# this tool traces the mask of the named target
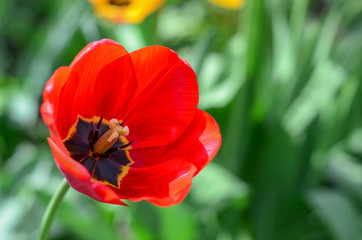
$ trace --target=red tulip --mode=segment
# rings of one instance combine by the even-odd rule
[[[197,109],[198,97],[198,88],[195,74],[187,62],[179,58],[175,52],[165,47],[159,46],[148,47],[129,53],[119,44],[111,40],[105,39],[88,44],[75,58],[69,66],[59,68],[47,82],[43,94],[44,101],[41,107],[42,118],[49,128],[50,136],[48,140],[58,167],[73,188],[100,202],[126,205],[121,199],[136,201],[146,200],[160,206],[170,206],[181,202],[186,196],[191,186],[193,177],[210,162],[217,152],[222,142],[218,126],[214,119],[204,111]]]

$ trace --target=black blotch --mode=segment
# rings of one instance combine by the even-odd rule
[[[90,151],[88,142],[84,142],[82,138],[80,138],[76,133],[76,135],[65,141],[64,140],[64,144],[66,148],[70,154],[70,156],[76,160],[80,160],[88,155]]]
[[[95,159],[90,156],[87,157],[80,162],[82,165],[86,167],[90,174],[92,174],[96,161]]]
[[[79,118],[76,127],[76,131],[77,137],[81,138],[84,142],[88,142],[89,138],[88,140],[89,134],[89,130],[92,129],[93,131],[93,123],[84,121],[83,122],[82,118]]]
[[[116,163],[108,158],[103,158],[98,160],[95,166],[93,173],[93,177],[94,177],[98,180],[102,181],[106,181],[111,184],[117,187],[118,187],[118,177],[122,172],[122,165]]]
[[[129,164],[130,163],[132,162],[129,160],[125,151],[117,151],[109,155],[109,159],[115,163],[121,165],[125,166]]]
[[[114,143],[110,149],[104,153],[100,153],[94,152],[94,144],[98,139],[98,137],[102,135],[111,128],[106,124],[102,123],[103,119],[102,116],[98,122],[84,120],[81,118],[78,119],[73,135],[63,142],[68,151],[70,156],[75,160],[81,163],[92,175],[96,180],[105,181],[118,188],[118,177],[122,172],[122,166],[126,166],[133,162],[128,158],[127,153],[124,149],[131,145],[133,142],[126,142],[119,139]]]

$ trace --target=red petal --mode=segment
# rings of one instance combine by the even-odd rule
[[[170,203],[177,200],[177,198],[184,189],[188,187],[196,170],[196,167],[182,159],[172,159],[152,166],[141,168],[131,168],[127,174],[122,180],[120,189],[114,189],[121,196],[132,201],[136,201],[154,199],[163,199],[164,203],[169,198]]]
[[[221,137],[218,126],[212,117],[202,110],[197,110],[194,119],[183,135],[173,143],[161,147],[141,149],[134,149],[130,150],[131,157],[135,162],[131,167],[128,173],[121,182],[121,188],[119,194],[128,199],[134,201],[146,200],[160,206],[170,206],[179,203],[185,198],[190,187],[194,176],[212,160],[220,147],[221,141]]]
[[[55,123],[54,118],[54,109],[53,104],[48,101],[46,101],[42,103],[40,110],[41,115],[43,120],[45,124],[52,128],[53,128]]]
[[[137,83],[136,74],[131,59],[129,55],[125,55],[110,63],[101,70],[96,79],[95,84],[95,88],[92,99],[88,101],[90,104],[94,104],[95,108],[93,115],[103,116],[104,118],[109,120],[116,117],[119,120],[123,120],[125,110],[129,107],[128,105],[132,100],[137,89]]]
[[[59,95],[62,88],[64,84],[68,78],[72,70],[68,67],[61,67],[56,70],[52,76],[48,81],[45,86],[43,93],[43,98],[44,102],[41,107],[41,114],[44,121],[49,127],[54,128],[55,118],[55,114],[56,110],[58,107],[59,99]]]
[[[168,152],[169,154],[165,156],[171,157],[179,155],[182,157],[164,161],[158,164],[152,164],[151,166],[138,168],[132,167],[126,176],[122,181],[121,190],[116,191],[120,197],[134,201],[146,200],[160,206],[169,206],[180,203],[186,196],[191,184],[193,176],[203,167],[209,162],[216,153],[220,145],[221,140],[218,127],[210,115],[200,110],[198,110],[192,123],[182,137],[168,147],[168,149],[158,148],[153,148],[145,151],[150,159],[154,156],[161,156]],[[74,188],[99,201],[101,201],[88,192],[83,191],[74,186]],[[77,164],[84,170],[83,166],[71,159],[67,160],[75,165]],[[77,172],[69,172],[70,176],[77,176]],[[130,152],[142,152],[141,148]],[[78,168],[70,166],[69,170],[71,171]],[[83,174],[90,175],[86,170]],[[193,164],[187,163],[188,159]],[[198,165],[198,169],[193,165],[194,164]],[[90,184],[87,180],[85,185]],[[200,143],[195,144],[196,140]],[[63,172],[65,176],[68,176]]]
[[[178,149],[181,155],[183,151],[187,154],[186,158],[190,159],[190,162],[196,166],[197,168],[195,175],[201,170],[214,158],[218,151],[221,145],[222,140],[218,124],[208,113],[198,109],[195,115],[195,119],[186,132],[179,141],[185,143],[182,149],[180,146]],[[192,144],[191,138],[200,134],[199,140],[205,149],[207,154],[207,159],[202,156],[199,148],[197,144]],[[185,149],[187,149],[186,153]]]
[[[121,205],[127,205],[121,201],[115,192],[109,187],[101,183],[92,180],[90,175],[86,168],[79,163],[72,159],[55,143],[53,139],[48,138],[48,141],[53,153],[56,163],[58,167],[62,173],[66,178],[71,186],[76,190],[83,193],[88,196],[98,201],[103,202],[116,204]],[[58,142],[60,141],[54,140]]]
[[[150,166],[174,158],[180,157],[196,166],[197,168],[196,174],[212,160],[220,148],[221,142],[221,137],[218,126],[214,119],[207,113],[201,110],[197,109],[194,119],[183,135],[173,143],[160,147],[140,149],[132,149],[130,152],[131,157],[135,162],[131,167],[141,167]]]
[[[125,118],[127,124],[130,128],[130,133],[129,138],[133,143],[132,147],[135,148],[164,145],[173,141],[179,137],[185,130],[192,120],[198,103],[198,90],[196,76],[192,69],[179,58],[175,52],[165,47],[156,46],[141,49],[137,51],[130,53],[137,76],[138,84],[138,89],[136,95],[135,100],[130,103],[127,109],[128,111]]]
[[[75,100],[75,96],[78,88],[79,82],[79,78],[77,74],[73,71],[72,71],[63,87],[60,92],[59,97],[59,102],[58,107],[55,111],[55,119],[58,130],[63,140],[67,136],[70,128],[77,120],[78,114],[76,110],[77,106]]]
[[[60,90],[61,90],[70,73],[71,73],[71,68],[67,67],[68,66],[64,66],[58,68],[51,77],[46,84],[43,93],[43,100],[46,101],[51,101],[51,102],[56,104],[58,102]]]
[[[140,198],[136,199],[136,198],[129,200],[136,202],[143,200],[149,201],[150,202],[161,207],[169,207],[180,203],[184,200],[188,193],[191,187],[191,184],[187,185],[189,186],[185,186],[183,190],[176,194],[171,196],[162,198],[152,197],[148,197]]]
[[[82,81],[86,81],[90,78],[94,78],[98,73],[101,69],[109,63],[122,56],[128,53],[124,47],[118,43],[112,40],[108,39],[103,39],[100,41],[96,41],[89,44],[80,51],[71,63],[70,67],[82,77]]]
[[[60,98],[61,98],[59,110],[59,115],[57,119],[59,130],[63,139],[67,136],[69,129],[75,122],[78,116],[79,115],[86,118],[91,118],[94,116],[102,116],[108,120],[115,118],[122,120],[124,117],[124,112],[127,108],[128,102],[132,100],[137,88],[137,83],[134,68],[130,56],[126,54],[105,65],[95,76],[87,79],[79,75],[79,79],[70,79],[64,86]]]
[[[95,84],[96,82],[96,78],[103,68],[117,59],[128,54],[128,53],[123,46],[112,40],[104,39],[103,40],[90,43],[77,55],[69,67],[78,75],[79,80],[74,80],[62,91],[61,96],[63,108],[60,110],[63,116],[57,117],[57,121],[65,122],[59,129],[60,133],[63,138],[67,136],[69,128],[74,124],[79,114],[80,114],[84,117],[90,118],[98,114],[92,110],[95,110],[94,98],[95,94],[100,95],[105,97],[101,91],[97,91]],[[68,117],[63,115],[67,114],[71,115]]]

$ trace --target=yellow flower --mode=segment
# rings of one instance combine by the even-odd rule
[[[211,2],[216,5],[221,7],[224,8],[232,10],[237,10],[241,8],[244,4],[244,0],[208,0]]]
[[[119,23],[138,23],[140,22],[159,7],[160,7],[165,0],[89,0],[94,6],[94,10],[99,17],[103,18]]]

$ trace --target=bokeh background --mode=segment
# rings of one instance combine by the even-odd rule
[[[195,179],[189,195],[180,205],[162,209],[145,202],[129,203],[130,207],[117,206],[99,203],[72,189],[68,192],[58,212],[49,239],[90,240],[194,240],[362,240],[362,0],[285,0],[247,0],[244,7],[237,11],[223,9],[205,0],[170,0],[139,25],[111,23],[97,18],[87,0],[0,0],[0,240],[34,239],[46,206],[63,179],[55,164],[47,142],[48,130],[40,118],[39,110],[43,86],[57,67],[69,64],[76,54],[89,42],[103,38],[110,38],[121,43],[129,52],[145,46],[159,44],[172,48],[191,64],[198,77],[200,94],[199,107],[212,114],[219,124],[224,141],[217,156]]]

